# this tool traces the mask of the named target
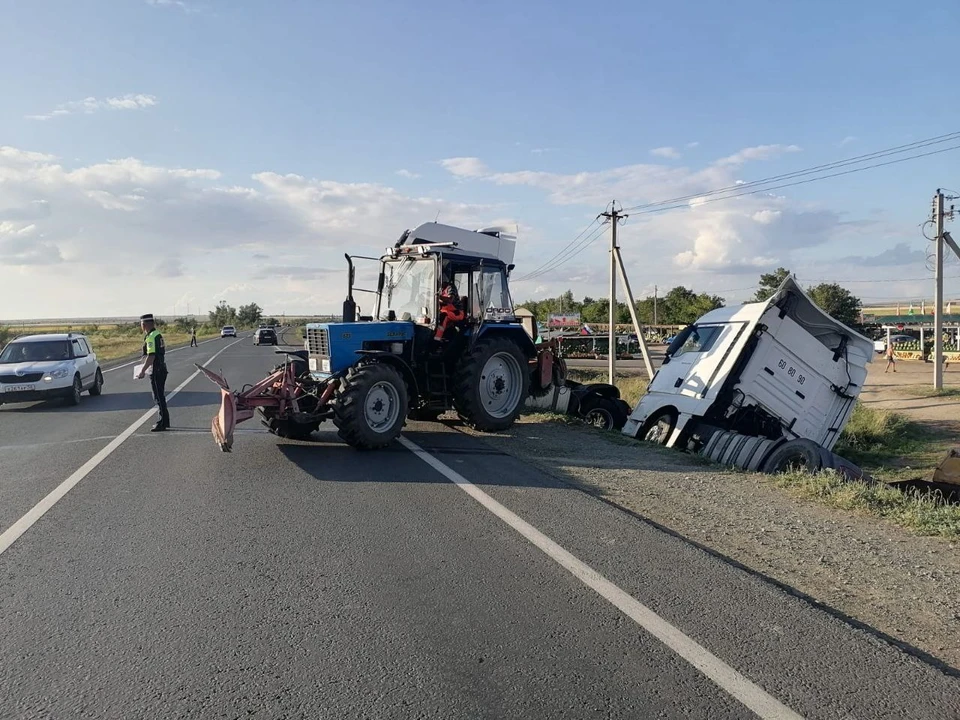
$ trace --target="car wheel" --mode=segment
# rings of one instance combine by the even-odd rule
[[[92,396],[101,396],[104,381],[102,373],[99,367],[96,372],[95,380],[94,385],[90,388],[89,393]]]
[[[70,393],[67,397],[67,402],[71,405],[75,406],[81,404],[82,384],[79,375],[75,375]]]

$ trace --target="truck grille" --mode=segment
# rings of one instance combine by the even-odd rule
[[[310,327],[307,331],[307,344],[309,356],[330,357],[329,333],[328,329],[324,328],[318,329]]]
[[[18,376],[14,374],[8,374],[0,375],[0,383],[9,384],[31,383],[39,381],[43,377],[43,373],[30,373],[22,376]]]

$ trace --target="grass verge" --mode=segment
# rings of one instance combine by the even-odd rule
[[[913,397],[922,398],[955,397],[960,396],[960,388],[955,387],[938,389],[926,386],[905,386],[899,389],[899,392],[905,395]]]
[[[615,384],[620,391],[622,399],[633,408],[638,403],[640,398],[646,391],[648,382],[644,376],[638,375],[623,375],[618,377]],[[583,369],[568,369],[567,376],[571,380],[585,384],[592,383],[608,383],[608,377],[606,371]]]
[[[768,476],[770,483],[786,490],[795,497],[814,500],[828,506],[885,519],[922,535],[943,537],[950,539],[960,539],[960,505],[946,503],[939,494],[919,491],[912,489],[899,490],[883,484],[869,484],[857,481],[847,481],[832,470],[813,474],[797,472]]]
[[[938,428],[912,421],[900,413],[870,407],[858,403],[838,442],[834,448],[835,453],[852,461],[879,479],[889,481],[922,477],[927,480],[947,449],[956,443],[951,435]]]

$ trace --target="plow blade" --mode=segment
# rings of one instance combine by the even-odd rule
[[[215,440],[222,452],[230,452],[232,448],[237,413],[235,397],[232,393],[221,388],[221,404],[218,413],[213,417],[211,429]]]

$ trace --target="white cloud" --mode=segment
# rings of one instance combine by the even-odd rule
[[[533,148],[529,151],[533,154],[540,155],[548,153],[553,152],[554,148]]]
[[[317,312],[334,310],[343,299],[344,250],[378,256],[406,229],[435,219],[473,229],[497,223],[514,226],[499,207],[450,202],[438,197],[407,195],[391,187],[370,183],[346,183],[271,172],[256,173],[246,184],[225,184],[218,170],[154,166],[133,157],[72,167],[45,153],[0,146],[0,312],[6,319],[31,316],[102,315],[120,312],[145,293],[158,299],[160,312],[172,313],[173,304],[189,290],[207,310],[222,296],[230,302],[257,302],[270,312]],[[39,297],[32,290],[40,281],[50,290]]]
[[[650,153],[655,156],[670,159],[677,159],[681,157],[680,151],[673,147],[666,146],[664,147],[659,147],[651,150]]]
[[[79,114],[92,114],[104,110],[138,110],[155,106],[158,102],[156,96],[144,94],[129,94],[121,96],[99,99],[95,97],[89,97],[76,101],[72,101],[59,105],[53,110],[46,114],[26,115],[27,119],[39,120],[43,121],[58,117]]]
[[[716,164],[719,165],[734,166],[741,165],[749,161],[768,160],[779,157],[784,154],[789,153],[801,152],[801,148],[795,145],[770,144],[745,148],[732,155],[718,160]]]
[[[700,145],[699,141],[692,141],[694,142],[690,142],[685,146],[689,149],[692,149],[697,147]]]
[[[476,178],[484,176],[489,172],[485,164],[476,157],[457,157],[440,160],[440,164],[452,174],[458,177],[467,178]]]
[[[145,0],[146,4],[157,7],[177,8],[185,12],[191,13],[200,11],[195,6],[182,0]]]
[[[847,136],[840,141],[839,146],[843,147],[858,140],[857,136]]]
[[[421,175],[413,172],[406,169],[401,169],[396,171],[396,175],[409,179],[417,179],[421,177]]]

